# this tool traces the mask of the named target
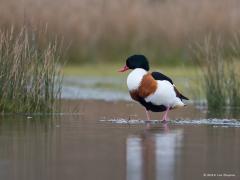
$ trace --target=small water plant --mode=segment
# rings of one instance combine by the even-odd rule
[[[13,28],[5,30],[1,29],[0,32],[0,112],[3,113],[11,112],[16,113],[48,113],[52,112],[57,108],[56,103],[59,102],[61,94],[61,81],[62,77],[61,72],[61,66],[59,65],[60,57],[60,49],[57,40],[48,41],[44,42],[44,34],[31,31],[25,27],[20,28],[22,29],[18,29]]]
[[[200,67],[203,77],[203,89],[207,102],[209,111],[219,111],[221,112],[227,109],[235,109],[240,107],[240,76],[239,72],[240,64],[240,58],[239,51],[240,53],[239,44],[239,39],[237,36],[228,43],[224,42],[220,37],[214,38],[209,36],[204,39],[203,43],[197,44],[196,48],[194,48],[194,57],[196,64]]]

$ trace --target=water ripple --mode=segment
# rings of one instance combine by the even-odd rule
[[[236,119],[220,119],[215,118],[211,119],[187,119],[171,120],[168,122],[169,124],[188,125],[212,125],[215,127],[240,127],[240,121]],[[134,125],[140,124],[144,124],[147,122],[151,124],[159,124],[163,122],[159,120],[153,120],[147,121],[143,120],[131,119],[132,120],[124,119],[110,119],[108,120],[100,120],[100,122],[109,122],[115,124],[136,124]]]
[[[240,121],[236,119],[223,119],[214,118],[210,119],[202,119],[196,120],[198,119],[194,120],[175,120],[174,123],[177,124],[182,124],[199,125],[212,125],[224,127],[240,127]]]

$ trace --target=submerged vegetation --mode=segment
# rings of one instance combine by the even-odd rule
[[[212,111],[218,110],[223,111],[229,108],[233,110],[240,107],[240,76],[239,72],[240,64],[240,59],[239,48],[240,46],[238,37],[235,37],[235,39],[230,41],[232,43],[224,44],[221,38],[215,39],[207,36],[202,44],[198,44],[195,50],[196,59],[197,63],[201,68],[203,76],[204,84],[203,91],[205,92],[206,98],[208,105],[209,110]]]
[[[20,31],[13,28],[10,30],[0,30],[0,112],[4,113],[7,112],[20,112],[29,113],[38,112],[45,113],[54,111],[56,107],[56,101],[60,99],[61,81],[61,76],[59,62],[60,57],[59,54],[59,49],[57,41],[40,42],[40,38],[36,32],[31,32],[24,26]]]

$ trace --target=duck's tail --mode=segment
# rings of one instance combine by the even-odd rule
[[[188,100],[190,99],[180,93],[177,89],[175,85],[174,86],[174,90],[176,94],[176,96],[182,100],[185,99],[183,100]]]
[[[177,99],[175,103],[172,108],[175,108],[173,109],[186,106],[179,98],[175,98]]]
[[[188,100],[190,99],[185,96],[181,94],[180,95],[180,99]]]

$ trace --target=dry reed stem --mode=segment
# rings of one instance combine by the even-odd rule
[[[4,26],[10,24],[14,24],[17,26],[28,25],[36,29],[40,26],[47,23],[50,31],[51,32],[63,35],[65,39],[72,43],[74,47],[71,52],[90,59],[83,59],[86,61],[91,59],[91,56],[99,61],[112,58],[113,54],[122,59],[126,54],[134,52],[145,52],[150,56],[156,57],[169,50],[172,54],[171,48],[183,50],[189,43],[203,38],[207,33],[212,32],[213,34],[218,33],[227,38],[240,29],[240,0],[67,0],[69,1],[61,0],[43,0],[39,1],[33,0],[25,0],[20,2],[15,0],[2,0],[0,4],[0,26]]]

